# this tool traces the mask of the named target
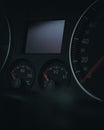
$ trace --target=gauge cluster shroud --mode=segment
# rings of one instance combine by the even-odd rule
[[[25,128],[43,129],[54,130],[60,129],[65,130],[75,130],[79,129],[82,130],[86,129],[87,130],[100,129],[104,127],[104,102],[103,104],[104,96],[103,84],[104,70],[104,45],[104,41],[103,37],[104,33],[104,0],[101,0],[94,2],[96,0],[69,0],[68,2],[64,1],[63,5],[60,1],[47,1],[45,4],[45,1],[39,1],[38,0],[39,4],[34,0],[33,3],[29,1],[22,1],[14,0],[16,1],[1,0],[0,2],[0,14],[3,19],[4,17],[4,27],[0,19],[0,68],[2,68],[0,72],[0,120],[1,118],[0,128],[12,128],[16,129]],[[59,53],[40,53],[41,49],[39,49],[38,53],[31,53],[31,49],[27,54],[26,52],[26,41],[28,31],[32,32],[31,31],[30,26],[35,27],[34,23],[41,21],[56,21],[58,20],[65,20],[63,36],[60,43],[62,43]],[[2,31],[5,26],[6,28],[6,34]],[[8,44],[8,38],[10,38],[10,44]],[[6,16],[8,23],[5,20],[4,16]],[[1,52],[5,53],[3,57],[2,57]],[[28,44],[31,39],[29,35]],[[1,57],[4,60],[1,63]],[[34,33],[37,33],[36,29]],[[4,5],[1,4],[3,1]],[[6,26],[9,25],[9,28]],[[6,45],[4,43],[5,41]]]

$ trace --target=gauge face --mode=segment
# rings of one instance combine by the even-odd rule
[[[83,13],[76,25],[72,35],[70,46],[69,56],[71,68],[75,79],[80,87],[89,95],[95,99],[100,100],[100,101],[104,100],[104,14],[103,16],[104,8],[104,4],[99,2],[95,2]]]
[[[59,64],[55,63],[57,64],[52,64],[48,66],[45,70],[43,70],[41,74],[41,78],[40,81],[41,79],[40,83],[42,84],[40,84],[42,88],[50,88],[48,89],[54,88],[58,88],[65,87],[66,86],[67,88],[69,81],[69,77],[68,72],[66,68],[67,67],[62,66],[64,65]]]
[[[2,70],[5,64],[9,54],[11,41],[11,33],[9,23],[7,18],[2,16],[0,16],[0,72]]]
[[[17,63],[12,69],[10,73],[12,87],[17,88],[25,88],[23,87],[27,88],[30,88],[32,86],[34,79],[34,71],[31,66],[26,63],[25,63],[19,62],[21,63]]]

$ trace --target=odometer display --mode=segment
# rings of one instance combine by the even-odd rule
[[[95,2],[89,7],[87,9],[82,15],[78,21],[74,29],[71,40],[70,45],[69,54],[69,58],[72,71],[74,77],[80,87],[89,95],[93,98],[100,101],[104,100],[104,14],[103,16],[104,8],[104,3],[99,2]]]

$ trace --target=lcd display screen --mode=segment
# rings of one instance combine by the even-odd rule
[[[63,38],[64,28],[65,24],[65,20],[54,20],[50,21],[45,21],[37,22],[33,23],[28,26],[27,36],[26,43],[26,48],[25,52],[30,54],[33,53],[33,54],[36,53],[46,53],[59,54],[61,53]]]

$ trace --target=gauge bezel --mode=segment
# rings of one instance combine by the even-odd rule
[[[80,82],[77,77],[75,73],[74,68],[72,64],[72,48],[73,40],[75,33],[76,32],[79,25],[81,21],[88,11],[98,2],[100,1],[97,0],[91,4],[82,14],[78,20],[73,30],[70,41],[69,52],[69,61],[72,73],[76,82],[77,82],[78,86],[80,86],[81,89],[88,95],[92,98],[99,101],[104,101],[102,99],[96,96],[91,93],[86,89],[84,87]]]
[[[8,28],[9,37],[8,46],[7,52],[3,63],[2,64],[1,68],[0,69],[0,73],[4,67],[6,63],[10,52],[11,44],[11,29],[9,21],[7,17],[8,16],[3,16],[3,17],[5,20],[7,24]]]

